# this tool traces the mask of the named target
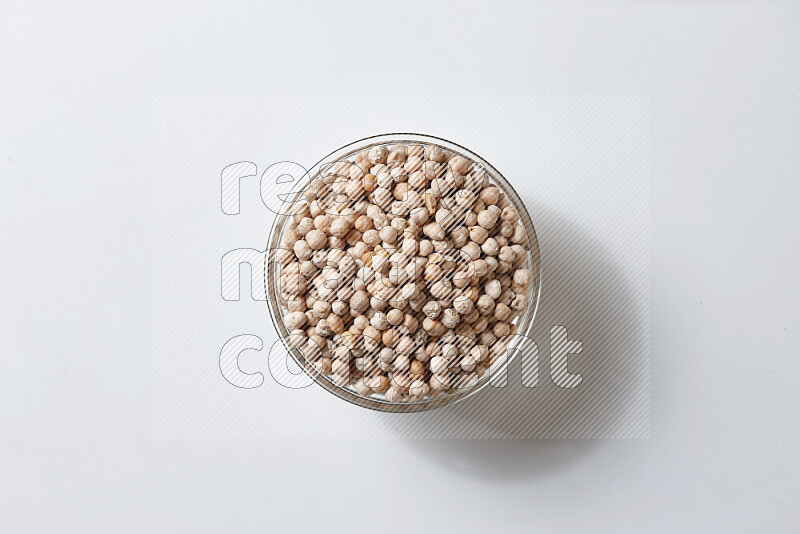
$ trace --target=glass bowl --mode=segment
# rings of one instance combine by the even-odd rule
[[[462,401],[486,389],[493,377],[504,374],[510,362],[517,354],[522,342],[531,331],[541,295],[541,266],[539,246],[534,226],[526,208],[516,191],[500,172],[481,156],[451,141],[428,135],[408,133],[393,133],[364,138],[339,148],[321,159],[298,180],[294,182],[291,193],[284,195],[281,199],[285,207],[290,207],[302,197],[303,192],[311,181],[327,169],[332,162],[351,160],[359,153],[378,145],[411,144],[436,145],[455,155],[459,155],[484,168],[491,182],[505,194],[517,211],[528,235],[528,256],[524,265],[533,272],[533,280],[529,286],[528,305],[512,322],[517,328],[516,334],[511,336],[503,357],[495,357],[482,377],[470,387],[444,392],[433,398],[427,397],[417,401],[390,402],[381,395],[363,396],[352,385],[342,386],[335,383],[332,378],[318,371],[313,362],[306,360],[301,350],[289,345],[290,333],[283,321],[284,310],[279,301],[280,266],[269,251],[275,251],[282,247],[284,230],[290,217],[288,209],[280,209],[271,229],[265,259],[265,286],[270,316],[284,347],[300,368],[318,384],[334,395],[360,407],[386,412],[410,413],[429,410]]]

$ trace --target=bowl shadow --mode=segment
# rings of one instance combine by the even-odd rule
[[[600,447],[599,438],[646,438],[649,431],[649,302],[646,294],[636,294],[627,275],[599,242],[564,215],[534,202],[527,203],[539,235],[542,261],[542,296],[531,336],[538,346],[538,387],[524,387],[522,377],[530,378],[533,369],[531,351],[516,356],[509,365],[507,387],[490,387],[456,405],[418,414],[380,414],[378,420],[423,460],[477,476],[501,480],[538,476],[575,462]],[[550,326],[566,326],[569,339],[582,341],[582,351],[568,357],[569,373],[581,373],[584,381],[575,389],[557,387],[550,378]]]

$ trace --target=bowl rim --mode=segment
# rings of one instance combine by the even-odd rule
[[[270,261],[270,251],[282,248],[280,242],[289,215],[282,210],[273,219],[264,256],[264,286],[270,317],[284,348],[302,370],[315,382],[336,396],[357,406],[383,412],[398,413],[409,413],[427,411],[460,402],[486,389],[496,376],[506,373],[509,365],[516,357],[523,339],[528,337],[533,327],[535,316],[540,304],[542,287],[541,256],[537,234],[528,210],[518,193],[503,175],[484,158],[468,148],[444,138],[426,134],[399,132],[368,136],[346,144],[323,157],[308,170],[301,180],[296,180],[290,199],[284,200],[284,204],[292,205],[298,201],[308,183],[318,175],[323,165],[335,162],[377,145],[408,144],[433,144],[482,165],[490,178],[500,186],[502,192],[507,194],[518,212],[528,234],[529,260],[534,279],[528,294],[532,298],[525,310],[518,318],[518,330],[506,348],[504,356],[499,356],[477,383],[467,388],[462,388],[453,393],[447,392],[429,400],[424,399],[416,402],[391,402],[381,398],[365,397],[352,390],[352,386],[338,386],[303,356],[299,349],[290,347],[287,341],[290,334],[282,320],[283,312],[276,291],[277,266],[275,261]]]

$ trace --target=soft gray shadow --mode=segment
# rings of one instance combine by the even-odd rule
[[[600,446],[597,439],[633,433],[631,409],[645,398],[648,385],[648,315],[642,312],[642,295],[636,296],[623,274],[598,242],[563,215],[533,203],[527,203],[539,235],[542,258],[542,298],[531,335],[539,347],[539,387],[522,387],[520,356],[509,366],[508,387],[488,388],[457,405],[422,414],[383,414],[381,418],[422,460],[486,478],[502,480],[540,476],[577,461]],[[561,389],[551,382],[549,372],[550,324],[567,326],[570,339],[581,339],[583,352],[569,357],[569,371],[583,374],[583,382],[577,389]],[[524,438],[512,441],[482,440],[418,439],[414,438]],[[538,440],[533,438],[595,438],[582,441]],[[647,425],[647,420],[640,416],[636,425]]]

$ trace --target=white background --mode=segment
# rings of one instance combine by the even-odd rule
[[[797,3],[578,3],[326,4],[294,3],[214,6],[140,2],[121,5],[4,2],[0,7],[2,198],[2,373],[0,377],[0,527],[4,532],[353,531],[462,530],[636,532],[796,532],[800,523],[800,473],[797,462],[798,350],[798,147],[800,143],[800,8]],[[650,94],[652,195],[651,334],[652,438],[641,441],[159,441],[150,438],[149,305],[149,108],[151,96],[159,93],[384,92]],[[402,82],[412,72],[425,84]]]
[[[152,429],[154,437],[425,438],[641,438],[649,436],[649,310],[650,303],[649,108],[647,96],[394,95],[192,96],[155,97],[152,111],[151,238],[150,285],[151,293]],[[521,362],[511,363],[505,388],[492,388],[467,402],[423,414],[399,415],[366,410],[334,399],[321,387],[281,387],[289,377],[284,353],[264,302],[263,255],[275,214],[263,205],[282,189],[262,177],[271,163],[289,159],[309,168],[337,147],[370,133],[420,129],[459,142],[484,156],[511,181],[533,218],[540,246],[543,286],[531,338],[539,345],[539,386],[523,387]],[[550,325],[565,325],[570,339],[582,341],[582,352],[569,357],[569,370],[585,379],[577,390],[560,388],[550,380]],[[246,373],[261,373],[266,382],[256,389],[239,389],[221,377],[220,351],[227,341],[239,335],[257,336],[264,344],[238,356],[238,365]],[[223,214],[220,204],[220,170],[243,159],[256,162],[258,169],[239,181],[240,210],[236,215]],[[255,301],[251,297],[251,267],[235,264],[220,275],[223,254],[245,248],[255,251]],[[221,277],[234,287],[234,297],[221,298]]]

